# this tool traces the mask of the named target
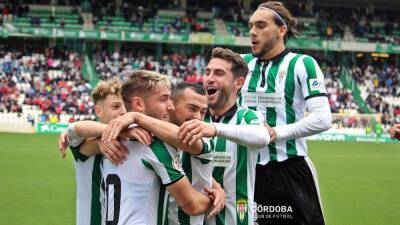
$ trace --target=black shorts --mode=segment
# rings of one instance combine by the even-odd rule
[[[255,193],[254,199],[255,203],[256,222],[261,225],[324,225],[324,219],[321,207],[318,190],[311,169],[314,170],[312,163],[309,167],[304,157],[296,157],[277,163],[270,163],[266,165],[257,165],[256,170]]]

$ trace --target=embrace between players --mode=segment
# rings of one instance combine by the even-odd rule
[[[213,49],[207,68],[203,86],[184,83],[177,85],[172,91],[168,77],[149,71],[139,70],[132,73],[122,84],[114,80],[100,82],[92,93],[99,122],[81,121],[71,124],[60,137],[59,146],[64,156],[67,140],[75,159],[77,187],[77,225],[102,224],[230,224],[253,224],[256,219],[259,224],[324,224],[318,185],[314,168],[307,156],[305,137],[329,129],[331,123],[330,112],[322,73],[314,59],[308,56],[288,52],[283,46],[295,25],[289,12],[278,2],[268,2],[260,5],[249,20],[252,43],[252,54],[240,55],[227,49],[218,48]],[[263,212],[258,211],[254,198],[258,204],[289,205],[294,211],[290,218],[264,218]],[[304,117],[306,107],[311,113]]]

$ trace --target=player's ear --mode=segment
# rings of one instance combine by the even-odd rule
[[[144,112],[145,108],[144,99],[142,99],[142,98],[138,96],[133,96],[135,97],[132,97],[131,101],[132,111],[140,112]]]
[[[103,111],[101,106],[97,104],[94,106],[95,113],[98,118],[101,118],[102,116]]]
[[[279,29],[279,35],[281,38],[285,38],[284,37],[287,31],[287,28],[284,26],[280,26]]]
[[[244,77],[239,77],[235,79],[235,86],[236,86],[238,90],[244,85],[245,79]]]

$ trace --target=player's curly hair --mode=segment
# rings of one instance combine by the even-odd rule
[[[266,8],[270,9],[274,11],[283,19],[287,26],[287,31],[284,37],[284,41],[286,42],[288,38],[292,37],[296,37],[299,34],[297,30],[297,25],[298,23],[296,18],[292,16],[292,15],[282,2],[276,1],[267,1],[269,2],[261,3],[258,7],[258,9],[262,8]],[[279,18],[275,17],[275,24],[282,27],[283,23],[282,22]]]
[[[93,90],[91,94],[94,104],[96,104],[100,101],[101,101],[108,97],[107,96],[111,95],[115,95],[119,97],[121,97],[121,83],[119,80],[115,79],[109,79],[111,80],[104,81],[100,81]]]
[[[159,87],[164,87],[171,88],[171,84],[167,76],[158,73],[153,71],[141,70],[137,70],[131,73],[127,80],[123,82],[121,90],[122,99],[127,110],[131,109],[131,101],[132,97],[137,96],[146,97],[146,94]]]

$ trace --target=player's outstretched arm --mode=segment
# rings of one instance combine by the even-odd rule
[[[101,137],[102,134],[105,129],[106,129],[107,125],[99,122],[93,121],[79,121],[73,124],[75,124],[75,130],[77,136],[87,138],[92,137]]]
[[[179,127],[178,136],[182,139],[184,143],[188,143],[189,145],[203,137],[211,137],[220,136],[241,145],[246,146],[253,149],[257,149],[265,147],[269,144],[270,136],[268,130],[265,126],[259,125],[244,125],[246,124],[238,125],[233,124],[213,123],[208,123],[198,120],[190,120],[192,121],[187,121]]]
[[[98,137],[102,134],[103,130],[105,130],[106,126],[105,124],[93,121],[80,121],[70,125],[67,130],[68,138],[69,142],[72,147],[80,146],[79,151],[82,155],[88,156],[100,154],[104,154],[109,160],[115,164],[120,164],[127,158],[128,150],[116,140],[112,142],[106,143],[102,143]]]
[[[196,155],[201,153],[203,149],[203,143],[200,139],[191,144],[193,145],[189,145],[183,142],[178,136],[178,131],[179,127],[174,124],[147,116],[143,114],[138,114],[136,122],[142,127],[152,133],[159,138],[165,142],[173,146],[193,155]]]
[[[212,207],[212,202],[211,198],[206,195],[196,191],[191,185],[189,181],[185,175],[184,177],[180,179],[176,182],[166,187],[167,190],[171,195],[177,202],[181,209],[188,215],[193,216],[199,215],[204,213]]]
[[[331,128],[332,118],[328,98],[324,96],[320,96],[318,97],[314,97],[306,100],[306,106],[310,113],[310,114],[299,121],[295,123],[290,124],[286,125],[279,125],[273,128],[269,128],[271,136],[271,137],[276,136],[276,140],[279,141],[290,140],[309,136],[320,133],[327,130]],[[271,138],[271,142],[275,142],[275,138]],[[272,134],[271,133],[275,131],[276,135]]]
[[[102,141],[110,141],[117,138],[123,130],[127,128],[130,125],[134,123],[138,124],[138,125],[156,136],[167,143],[184,151],[195,155],[201,153],[203,146],[202,140],[197,141],[192,145],[190,146],[182,142],[178,135],[178,127],[174,124],[147,116],[141,113],[135,112],[129,112],[117,118],[112,120],[108,125],[102,136]]]

